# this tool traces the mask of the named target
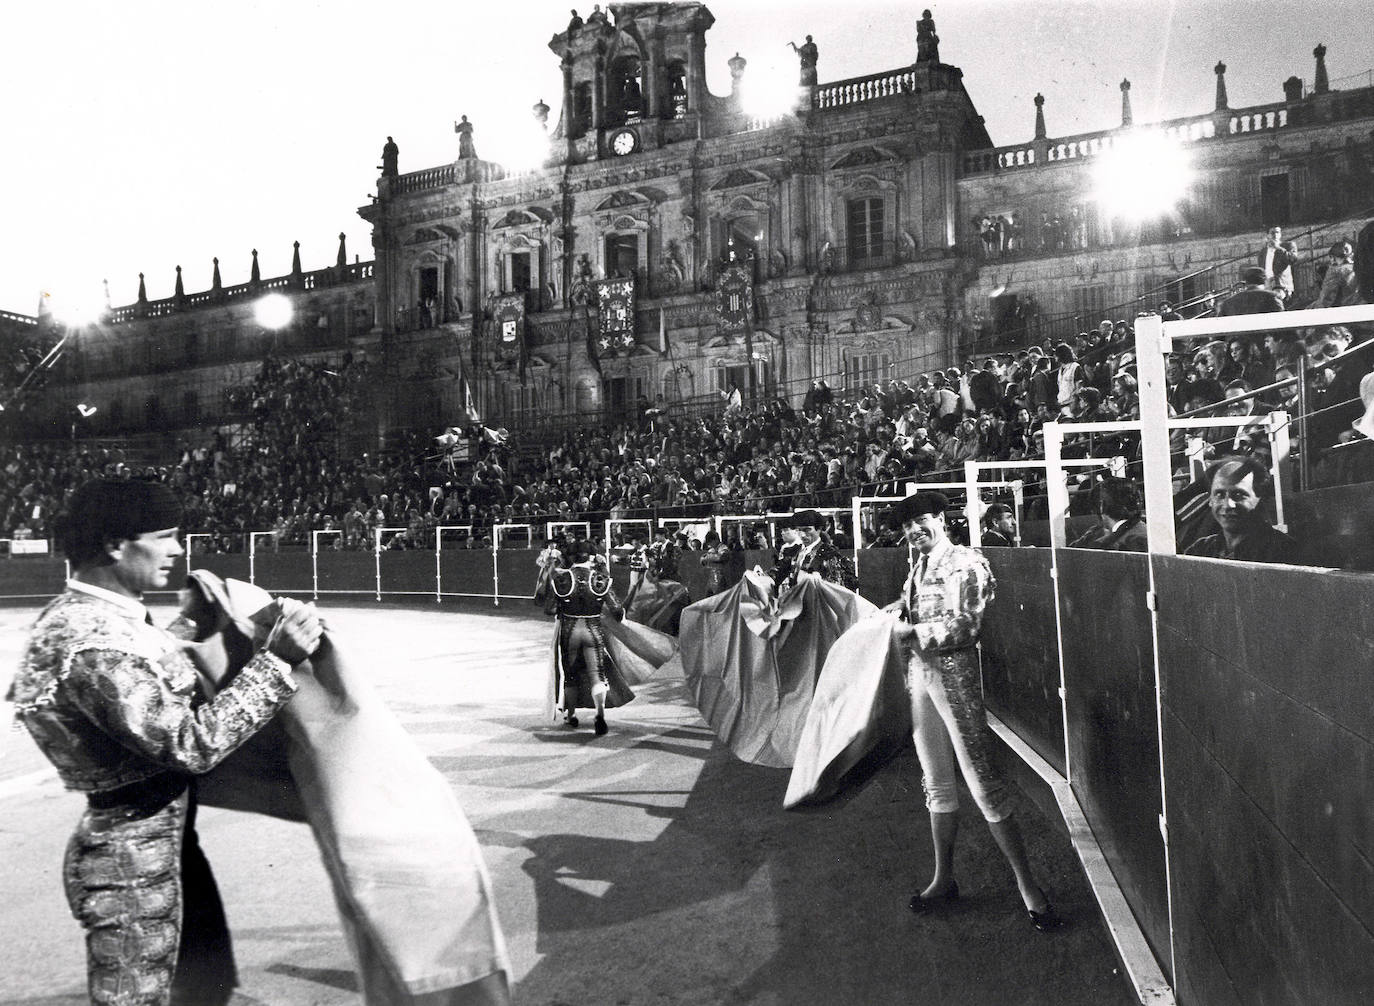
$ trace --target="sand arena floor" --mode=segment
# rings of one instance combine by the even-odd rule
[[[419,745],[452,784],[485,849],[512,958],[515,1002],[532,1006],[715,1004],[884,1006],[888,1004],[1107,1004],[1133,1001],[1068,842],[1026,802],[1022,818],[1032,859],[1072,926],[1056,935],[1035,934],[1023,916],[1011,876],[980,820],[965,809],[956,870],[964,897],[943,917],[914,918],[904,904],[931,869],[928,830],[914,751],[889,762],[861,791],[832,807],[800,814],[781,810],[787,772],[741,764],[713,740],[678,682],[644,686],[634,704],[612,712],[609,736],[547,724],[541,715],[551,623],[523,604],[501,609],[453,604],[412,609],[321,603],[335,635],[371,668],[380,691]],[[331,1006],[359,1001],[327,882],[308,828],[253,816],[206,808],[198,826],[221,887],[234,937],[242,983],[234,1006]],[[61,892],[60,862],[83,798],[64,791],[23,730],[0,731],[0,876],[0,1005],[75,1006],[85,1002],[83,948]],[[0,608],[0,693],[8,686],[33,608]]]

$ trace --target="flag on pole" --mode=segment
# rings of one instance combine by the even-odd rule
[[[471,423],[476,423],[480,422],[480,415],[475,405],[472,394],[471,387],[464,372],[461,378],[462,382],[464,418]]]

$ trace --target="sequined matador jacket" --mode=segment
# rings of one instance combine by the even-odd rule
[[[187,784],[191,776],[207,772],[267,723],[296,691],[289,665],[265,651],[256,654],[235,680],[208,702],[201,697],[195,667],[180,649],[178,635],[145,622],[146,611],[136,601],[98,596],[71,585],[39,614],[10,692],[18,717],[58,772],[66,788],[87,793],[89,805],[69,843],[63,873],[72,913],[86,930],[91,1001],[96,1003],[160,1006],[168,1002],[182,928],[182,845],[190,799]]]

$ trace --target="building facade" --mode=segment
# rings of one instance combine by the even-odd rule
[[[56,373],[71,398],[100,405],[98,433],[217,425],[233,419],[222,394],[268,352],[307,357],[366,351],[379,376],[369,429],[432,427],[461,422],[469,400],[486,420],[516,428],[618,417],[638,400],[703,403],[732,388],[800,399],[813,375],[845,387],[920,373],[979,352],[1070,336],[1101,321],[1225,291],[1257,252],[1266,226],[1280,223],[1300,242],[1299,288],[1333,239],[1357,231],[1374,206],[1374,86],[1331,87],[1320,45],[1311,86],[1294,76],[1276,85],[1281,102],[1231,110],[1221,63],[1212,110],[1163,124],[1136,124],[1131,114],[1129,82],[1123,81],[1120,127],[1056,139],[1037,95],[1032,139],[995,147],[954,65],[942,61],[933,22],[920,21],[911,64],[848,80],[819,84],[803,47],[794,110],[763,121],[746,114],[747,60],[730,57],[731,94],[716,96],[706,87],[707,37],[714,18],[702,3],[618,3],[553,35],[548,47],[564,73],[557,120],[542,102],[531,113],[547,131],[550,153],[541,169],[516,174],[478,156],[481,123],[458,122],[455,161],[403,174],[389,143],[374,199],[358,213],[371,227],[375,261],[317,270],[261,281],[115,309],[75,341]],[[1185,151],[1194,171],[1183,197],[1171,209],[1140,220],[1114,216],[1096,196],[1103,158],[1146,135]],[[632,338],[609,345],[599,337],[598,284],[614,277],[633,286]],[[721,269],[732,260],[748,263],[753,309],[744,330],[722,324]],[[251,303],[269,290],[286,294],[297,307],[290,327],[274,333],[256,323]]]

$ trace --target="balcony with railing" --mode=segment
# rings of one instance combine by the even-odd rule
[[[972,175],[1069,162],[1083,161],[1112,150],[1123,137],[1145,133],[1154,133],[1181,144],[1275,132],[1288,128],[1290,124],[1290,108],[1285,102],[1226,112],[1224,117],[1208,114],[1170,120],[1155,124],[1117,128],[1044,141],[1032,141],[968,153],[964,157],[964,175]],[[1045,152],[1042,160],[1037,149],[1043,146]]]
[[[374,277],[375,263],[370,261],[330,267],[298,274],[292,274],[205,291],[113,308],[102,321],[106,324],[123,324],[145,318],[156,318],[258,297],[271,292],[314,291],[369,281]]]

